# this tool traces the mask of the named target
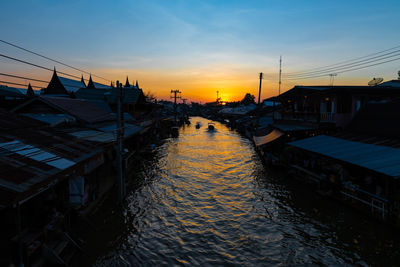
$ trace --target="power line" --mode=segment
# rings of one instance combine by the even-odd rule
[[[290,75],[301,74],[301,73],[310,72],[315,70],[324,69],[330,67],[336,66],[342,64],[347,63],[365,58],[366,58],[384,53],[392,50],[400,48],[400,45],[394,47],[378,52],[374,53],[364,56],[353,59],[348,60],[337,63],[319,67],[309,69],[302,71],[296,72],[292,72],[286,74]]]
[[[21,79],[34,81],[39,82],[48,83],[48,81],[40,80],[32,78],[25,77],[21,76],[13,75],[4,73],[0,73],[0,75],[9,77]]]
[[[59,61],[48,57],[22,47],[11,43],[0,39],[0,43],[1,42],[14,47],[30,53],[46,59],[57,63],[73,69],[84,73],[89,74],[93,76],[104,80],[110,82],[110,80],[94,74],[92,74],[86,71],[72,66]]]
[[[370,63],[381,61],[385,59],[392,58],[400,55],[400,50],[399,50],[389,53],[385,54],[367,59],[359,61],[356,61],[352,63],[340,65],[336,67],[332,68],[322,69],[318,71],[309,72],[305,72],[301,74],[293,75],[284,75],[288,78],[300,78],[306,76],[313,76],[313,75],[325,73],[330,72],[330,73],[335,72],[346,69],[351,68],[358,66],[364,65]]]
[[[27,86],[26,84],[17,83],[4,81],[0,81],[0,83],[10,84],[14,85]],[[33,87],[38,88],[42,88],[42,87],[30,85]]]
[[[29,62],[12,57],[4,55],[5,54],[0,54],[0,56],[5,58],[13,60],[19,62],[36,67],[47,70],[53,72],[53,69],[52,69],[42,66]],[[58,71],[56,72],[70,77],[77,78],[78,80],[82,77],[80,77],[63,72]]]
[[[399,58],[397,58],[389,60],[382,62],[377,63],[368,65],[366,66],[359,67],[350,69],[337,72],[335,72],[336,74],[343,73],[356,70],[363,69],[365,68],[374,66],[379,65],[386,63],[392,62],[398,60],[400,60],[400,56]],[[319,74],[321,75],[309,76],[311,77],[295,78],[288,78],[284,80],[294,80],[307,79],[321,77],[329,75],[327,74]]]

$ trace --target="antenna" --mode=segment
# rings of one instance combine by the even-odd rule
[[[368,85],[371,86],[375,86],[381,83],[383,83],[381,82],[385,79],[381,78],[373,78],[372,80],[368,82]]]

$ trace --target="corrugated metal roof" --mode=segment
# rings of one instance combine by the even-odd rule
[[[110,89],[113,87],[106,85],[95,82],[93,82],[94,85],[96,89]]]
[[[105,94],[110,91],[109,90],[93,88],[80,88],[75,94],[76,98],[80,99],[97,100],[105,100]]]
[[[277,139],[283,135],[285,134],[280,131],[275,129],[273,131],[268,134],[264,136],[254,136],[253,139],[257,147],[258,146],[259,146],[267,144]]]
[[[17,201],[21,201],[45,188],[50,184],[54,184],[65,178],[65,175],[58,176],[69,169],[79,167],[75,164],[80,164],[101,152],[95,145],[88,142],[83,142],[68,135],[56,132],[50,128],[44,128],[45,124],[27,117],[13,113],[0,110],[0,129],[8,131],[0,133],[0,207],[4,207]],[[78,168],[73,171],[81,171]]]
[[[0,95],[7,96],[18,97],[22,97],[26,96],[26,91],[24,92],[22,88],[18,88],[5,86],[0,86]]]
[[[28,117],[20,116],[14,113],[8,112],[4,110],[0,109],[0,130],[6,130],[27,129],[32,129],[34,128],[46,126],[47,125],[43,123],[34,119],[32,119]]]
[[[84,130],[82,131],[77,131],[70,133],[69,134],[77,138],[89,141],[104,143],[114,142],[116,140],[116,136],[113,132],[109,133],[93,130]]]
[[[323,135],[309,138],[289,143],[289,145],[326,156],[335,159],[349,163],[387,175],[396,178],[400,178],[400,149],[357,142],[342,139]]]
[[[142,127],[131,124],[125,123],[124,126],[124,137],[127,138],[135,134],[139,133],[142,129]],[[105,132],[110,132],[115,133],[116,129],[117,129],[116,124],[113,124],[99,128],[98,129]]]
[[[106,126],[100,127],[98,127],[97,130],[87,130],[77,131],[70,133],[69,134],[80,139],[90,141],[103,143],[107,143],[116,141],[116,124],[111,124]],[[142,127],[135,125],[125,123],[124,127],[124,138],[128,138],[138,133],[142,130]]]
[[[58,77],[59,79],[62,84],[67,91],[71,93],[71,92],[75,92],[74,93],[80,89],[81,88],[86,88],[86,86],[83,82],[76,80],[71,79],[59,76]]]
[[[87,100],[87,101],[103,110],[108,113],[113,113],[112,109],[110,107],[105,101],[101,100]]]
[[[26,114],[21,114],[23,115],[46,123],[53,127],[59,124],[66,122],[72,122],[76,120],[72,117],[66,114],[32,114],[28,113]]]
[[[104,121],[114,120],[116,118],[109,113],[85,100],[79,99],[75,99],[52,97],[40,97],[47,102],[54,105],[58,107],[64,111],[80,119],[89,123],[94,123]]]

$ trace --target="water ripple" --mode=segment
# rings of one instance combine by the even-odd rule
[[[124,223],[122,234],[112,241],[107,253],[98,257],[94,265],[101,266],[159,265],[166,266],[196,265],[200,266],[229,265],[238,266],[242,265],[285,266],[312,265],[367,265],[361,256],[362,251],[355,249],[353,243],[344,241],[340,230],[325,217],[345,216],[343,211],[333,214],[317,212],[304,203],[311,196],[304,196],[298,188],[294,190],[288,185],[265,171],[258,159],[250,142],[224,126],[216,123],[217,132],[212,133],[190,126],[181,130],[179,138],[169,140],[158,148],[155,160],[149,162],[137,176],[149,180],[136,190],[131,192],[127,198],[127,206],[123,213]],[[207,120],[195,117],[191,122],[200,121],[207,126]],[[339,221],[343,224],[344,218],[335,218]],[[373,262],[377,259],[368,259]]]

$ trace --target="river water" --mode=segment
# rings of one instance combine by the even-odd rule
[[[141,180],[139,185],[128,194],[125,207],[120,211],[115,211],[96,238],[95,252],[90,255],[95,266],[144,266],[199,265],[203,266],[218,265],[240,265],[287,266],[310,265],[351,265],[362,266],[375,265],[388,266],[398,264],[400,259],[398,248],[400,244],[394,230],[374,222],[346,207],[315,195],[310,189],[282,173],[268,171],[262,165],[250,141],[217,122],[215,132],[206,131],[208,120],[196,117],[191,119],[192,124],[181,129],[179,138],[171,138],[158,148],[153,159],[138,167],[135,179]],[[197,130],[194,124],[199,120],[203,126]]]

